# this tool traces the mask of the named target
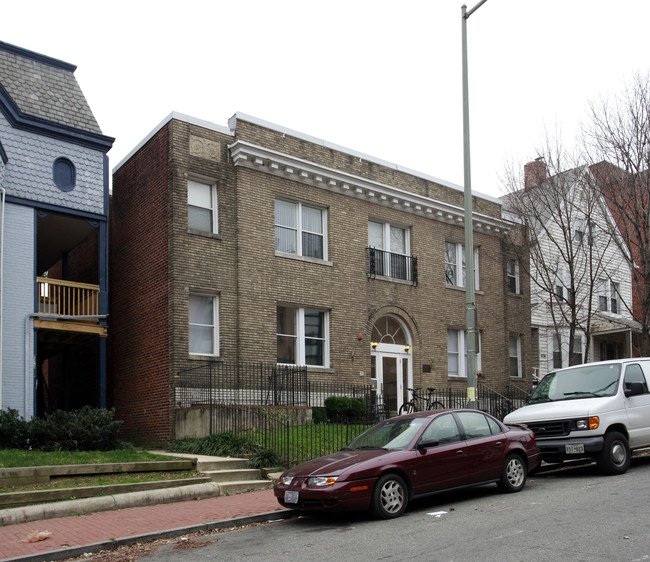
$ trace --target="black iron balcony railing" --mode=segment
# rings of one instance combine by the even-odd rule
[[[369,268],[368,269],[368,277],[373,278],[380,276],[403,280],[410,281],[414,286],[418,284],[418,261],[417,257],[387,252],[371,247],[367,247]]]

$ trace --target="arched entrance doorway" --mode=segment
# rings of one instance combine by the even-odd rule
[[[407,388],[413,388],[413,375],[411,355],[411,337],[407,327],[397,316],[387,315],[378,319],[372,329],[371,343],[372,377],[376,382],[376,403],[383,405],[384,413],[389,416],[397,414],[401,405],[408,400]]]

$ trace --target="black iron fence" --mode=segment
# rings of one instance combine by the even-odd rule
[[[193,424],[203,419],[200,432],[204,435],[229,432],[246,436],[263,447],[272,449],[279,454],[287,466],[339,450],[365,429],[390,414],[386,408],[382,389],[373,390],[370,385],[354,385],[331,382],[327,383],[308,381],[306,367],[220,361],[203,363],[181,370],[178,374],[176,384],[177,419],[189,420],[194,413]],[[307,410],[324,406],[326,398],[332,396],[344,396],[362,399],[366,405],[366,421],[344,422],[313,423]],[[509,387],[503,392],[499,392],[480,382],[477,394],[478,408],[500,419],[513,410],[525,404],[527,392],[516,387]],[[467,395],[465,390],[436,389],[431,398],[449,408],[461,408],[467,406]]]

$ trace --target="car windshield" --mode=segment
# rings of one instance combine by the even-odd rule
[[[620,364],[603,364],[601,365],[592,365],[553,372],[546,375],[539,384],[537,388],[530,398],[528,404],[581,398],[613,396],[617,391],[621,368]]]
[[[352,441],[344,450],[377,449],[384,449],[395,450],[406,449],[412,441],[422,426],[429,421],[429,418],[396,418],[387,420],[376,425],[367,430]]]

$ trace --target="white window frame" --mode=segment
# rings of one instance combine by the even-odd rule
[[[447,351],[448,367],[448,377],[455,378],[467,378],[467,333],[465,330],[451,329],[447,329],[447,343],[449,340],[450,336],[454,337],[457,345],[457,351],[452,353],[457,357],[458,373],[454,375],[449,369],[449,358],[451,354],[448,347]],[[480,351],[481,347],[481,335],[479,331],[478,333],[479,343],[476,355],[477,366],[477,370],[481,371],[481,355]]]
[[[203,180],[190,178],[187,181],[188,213],[189,216],[189,208],[192,207],[209,210],[211,217],[211,231],[205,231],[190,224],[188,216],[188,228],[192,230],[210,232],[214,234],[218,234],[218,200],[217,185],[218,184]],[[209,187],[210,193],[211,205],[209,206],[195,205],[190,203],[190,192],[191,184],[195,184],[198,186]]]
[[[189,355],[194,356],[203,356],[218,357],[220,353],[219,346],[219,298],[217,295],[198,292],[193,292],[189,294],[188,309],[188,343]],[[212,324],[204,324],[192,322],[190,304],[192,298],[210,298],[212,302]],[[210,327],[212,332],[212,353],[205,353],[192,350],[191,330],[192,326],[203,327],[203,328]]]
[[[280,224],[277,222],[277,214],[274,209],[274,223],[275,229],[281,228],[295,231],[296,241],[296,253],[277,249],[277,240],[275,253],[286,256],[296,256],[319,261],[328,261],[327,226],[328,222],[327,213],[327,209],[316,205],[276,197],[274,201],[274,206],[277,200],[287,204],[294,205],[296,214],[296,228]],[[310,256],[305,256],[303,250],[303,233],[315,234],[322,237],[322,242],[323,254],[322,258]],[[322,233],[316,233],[303,229],[302,217],[303,207],[311,209],[318,210],[321,214],[321,223]]]
[[[508,259],[506,265],[506,273],[508,290],[514,294],[520,294],[520,282],[519,261],[514,259]],[[512,289],[511,284],[509,281],[510,279],[514,279],[514,292]],[[511,267],[511,263],[513,267],[513,271],[510,271]]]
[[[304,307],[298,307],[287,305],[279,304],[278,308],[282,307],[288,309],[293,310],[295,315],[294,324],[296,327],[296,334],[276,333],[276,338],[279,336],[295,338],[295,365],[300,366],[329,368],[330,361],[329,346],[329,311],[316,308]],[[306,337],[305,328],[305,311],[311,311],[313,310],[323,314],[323,338],[320,338],[323,346],[323,365],[306,364],[306,339],[316,339]],[[292,363],[282,363],[278,362],[278,364],[294,364]]]
[[[410,227],[395,223],[386,222],[378,219],[369,218],[368,223],[368,236],[370,233],[370,223],[380,225],[382,229],[382,243],[380,247],[370,245],[370,239],[368,239],[368,246],[386,253],[386,257],[383,261],[383,271],[377,271],[376,273],[385,277],[393,278],[391,266],[391,254],[405,257],[407,265],[405,274],[405,280],[411,280],[410,253]],[[399,249],[399,251],[391,247],[391,228],[399,229],[404,232],[404,249]]]
[[[464,244],[446,241],[444,250],[445,258],[445,281],[448,286],[466,287],[466,268],[464,260]],[[474,276],[475,290],[480,290],[479,279],[479,255],[478,248],[474,247]],[[451,284],[447,280],[447,266],[448,264],[454,267],[455,274],[455,278]],[[447,261],[448,252],[447,251],[447,246],[453,247],[452,257],[454,261]]]
[[[522,378],[523,374],[522,369],[521,337],[522,336],[516,335],[511,335],[509,339],[509,365],[510,369],[509,372],[510,378]],[[513,360],[516,361],[516,373],[514,376],[512,373],[512,366]],[[514,344],[514,354],[513,356],[513,342]]]
[[[602,312],[607,312],[614,315],[619,315],[620,313],[621,300],[620,295],[620,284],[609,280],[610,279],[599,279],[598,296],[598,310]]]

